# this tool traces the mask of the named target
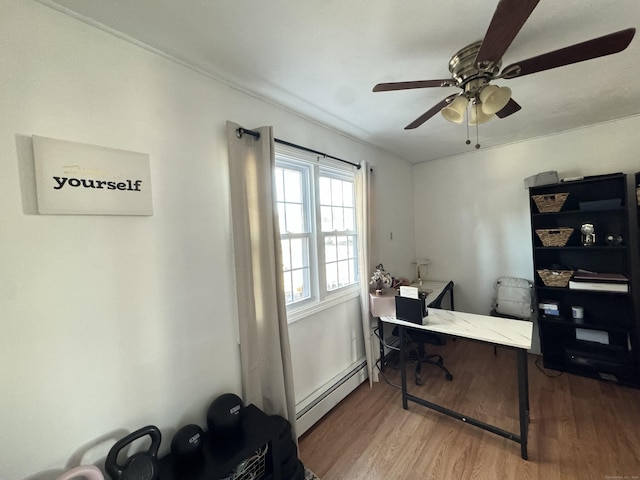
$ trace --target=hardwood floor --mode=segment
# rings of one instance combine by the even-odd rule
[[[404,479],[465,480],[529,479],[550,480],[595,480],[640,479],[640,390],[619,386],[614,384],[551,371],[544,371],[535,365],[539,357],[529,355],[529,374],[531,420],[529,428],[529,461],[521,460],[519,444],[413,403],[403,411],[400,390],[381,381],[370,388],[367,380],[299,439],[299,454],[303,463],[323,480],[400,480]],[[474,342],[459,340],[429,351],[442,354],[455,379],[449,383],[437,368],[423,366],[423,387],[413,384],[413,365],[408,366],[409,391],[437,403],[512,432],[519,432],[515,352],[499,348],[495,357],[491,346]],[[400,384],[400,372],[387,367],[386,374],[389,381]]]

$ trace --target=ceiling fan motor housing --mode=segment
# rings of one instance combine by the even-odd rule
[[[499,73],[502,64],[501,59],[486,69],[478,69],[475,63],[476,58],[483,41],[477,41],[457,51],[451,58],[449,62],[449,70],[452,76],[456,81],[459,87],[464,88],[465,92],[475,94],[485,85]]]

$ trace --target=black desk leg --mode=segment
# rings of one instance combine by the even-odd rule
[[[384,337],[384,333],[383,329],[384,329],[383,323],[380,317],[377,318],[378,328],[379,343],[380,355],[380,371],[384,373],[386,358],[385,360]]]
[[[401,376],[402,398],[403,409],[408,410],[407,389],[407,384],[405,364],[405,329],[402,325],[398,325],[399,335],[399,348],[400,364]]]
[[[525,378],[525,391],[526,405],[527,423],[529,423],[530,419],[530,414],[529,393],[529,389],[528,366],[528,357],[525,353],[525,358],[524,360],[525,364],[524,368]]]
[[[521,457],[526,460],[528,459],[527,447],[528,433],[529,408],[528,389],[528,376],[527,351],[523,349],[517,349],[518,388],[519,402],[520,435],[521,453]]]

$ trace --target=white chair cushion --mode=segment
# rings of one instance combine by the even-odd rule
[[[496,282],[496,296],[494,304],[494,310],[500,314],[514,316],[526,319],[530,318],[532,313],[531,305],[532,299],[532,286],[531,282],[525,279],[510,277],[501,277]]]

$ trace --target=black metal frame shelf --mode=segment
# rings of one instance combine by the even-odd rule
[[[544,367],[574,374],[613,381],[636,387],[640,386],[638,354],[640,347],[635,301],[634,281],[638,276],[631,257],[631,247],[636,244],[637,231],[630,228],[631,209],[627,193],[627,175],[621,173],[587,178],[582,180],[530,188],[531,232],[536,294],[538,300],[556,302],[559,316],[545,314],[544,310],[537,311]],[[544,269],[575,271],[579,269],[604,273],[624,274],[628,279],[628,291],[589,290],[562,286],[547,286],[537,272]],[[545,246],[536,230],[574,228],[573,233],[562,239],[564,246]],[[557,212],[539,212],[533,197],[543,195],[558,198],[560,193],[567,195]],[[580,229],[582,223],[593,223],[596,231],[596,245],[583,245]],[[584,318],[576,322],[571,316],[572,307],[578,305],[584,308]],[[623,244],[608,245],[605,238],[609,235],[621,235]],[[613,202],[621,205],[592,210],[593,206],[607,205]],[[546,243],[563,243],[558,241],[548,242],[549,231],[541,233]],[[596,337],[594,341],[587,335],[582,330]],[[602,284],[593,286],[599,288],[605,288]]]

